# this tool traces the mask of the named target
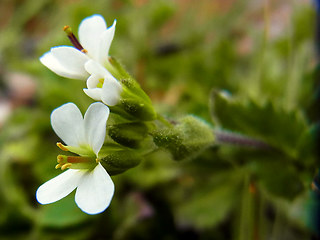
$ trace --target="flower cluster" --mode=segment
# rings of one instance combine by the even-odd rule
[[[108,28],[103,18],[99,15],[94,15],[83,20],[79,28],[79,42],[68,25],[63,28],[74,47],[66,46],[54,47],[39,59],[44,65],[57,74],[63,77],[86,80],[87,88],[83,89],[86,94],[97,102],[90,105],[83,117],[77,106],[72,103],[68,103],[54,110],[51,115],[51,124],[55,133],[65,142],[56,144],[61,150],[72,153],[68,155],[58,155],[56,167],[66,171],[40,186],[36,194],[38,202],[42,204],[48,204],[59,200],[76,189],[75,201],[81,210],[89,214],[95,214],[103,212],[109,205],[114,193],[114,185],[109,175],[118,174],[138,165],[144,157],[160,148],[165,149],[172,155],[172,159],[178,161],[190,158],[212,144],[214,138],[211,128],[195,117],[190,116],[171,123],[155,112],[151,100],[138,84],[122,67],[115,59],[109,56],[109,49],[114,36],[116,21]]]
[[[51,125],[56,134],[62,139],[65,144],[57,143],[57,145],[61,150],[75,153],[71,156],[59,155],[57,158],[58,163],[56,167],[66,171],[45,183],[39,187],[36,193],[36,197],[39,203],[43,204],[47,204],[55,202],[63,198],[77,188],[75,198],[77,204],[81,210],[89,214],[96,214],[105,210],[110,204],[114,191],[114,183],[105,169],[101,164],[101,157],[99,153],[105,141],[107,122],[110,110],[107,106],[114,106],[119,103],[123,89],[118,80],[112,75],[108,69],[112,69],[109,59],[109,49],[114,36],[116,21],[108,29],[105,21],[101,15],[94,15],[83,20],[79,27],[79,41],[74,35],[69,26],[63,27],[74,46],[62,46],[54,47],[40,58],[41,63],[57,74],[63,77],[75,79],[86,80],[88,86],[83,90],[88,96],[97,101],[103,101],[91,104],[83,117],[80,111],[76,105],[72,103],[65,104],[53,111],[51,115]]]

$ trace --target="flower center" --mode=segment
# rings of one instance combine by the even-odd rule
[[[97,88],[102,88],[103,86],[104,80],[102,77],[100,80],[99,78],[99,83],[97,84]]]
[[[79,41],[78,40],[73,33],[71,28],[69,27],[71,26],[66,25],[63,29],[66,33],[69,39],[75,48],[84,53],[87,53],[87,50],[83,48]]]
[[[57,160],[58,164],[55,167],[56,169],[61,168],[61,170],[64,170],[68,168],[73,169],[90,169],[95,167],[99,161],[98,159],[94,159],[93,157],[71,156],[59,155],[57,156]]]

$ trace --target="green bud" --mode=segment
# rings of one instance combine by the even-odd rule
[[[133,120],[137,119],[144,121],[151,121],[156,119],[157,115],[154,110],[150,99],[146,93],[142,90],[138,82],[133,79],[122,66],[115,58],[109,57],[106,66],[109,71],[119,81],[122,86],[121,100],[116,106],[110,107],[112,112],[116,113],[128,119]]]
[[[129,123],[125,123],[108,126],[108,133],[111,138],[116,142],[124,146],[132,148],[138,148],[140,147],[142,143],[148,135],[148,125],[142,122],[131,122]]]
[[[114,110],[119,114],[121,114],[121,110],[125,112],[125,114],[128,114],[131,118],[140,120],[145,121],[150,121],[155,120],[157,115],[154,110],[152,105],[146,102],[139,98],[123,98],[119,101],[121,102],[115,107],[119,108]],[[111,110],[113,109],[115,108],[111,108]]]
[[[112,69],[110,70],[108,69],[116,79],[125,79],[130,78],[130,76],[121,64],[121,63],[116,60],[115,58],[110,56],[108,60],[108,64]]]
[[[136,81],[131,77],[128,78],[124,78],[120,80],[120,82],[124,89],[125,89],[123,94],[125,98],[126,97],[134,96],[139,98],[145,102],[149,104],[153,104],[152,103],[149,97],[141,88],[138,82]]]
[[[142,158],[141,154],[135,151],[119,147],[103,147],[102,152],[105,152],[104,156],[100,158],[100,162],[104,167],[110,175],[115,175],[123,172],[138,165],[141,162]]]
[[[166,128],[155,131],[152,134],[154,139],[154,143],[159,147],[161,147],[169,151],[172,155],[173,159],[179,161],[193,158],[210,146],[214,143],[214,136],[213,131],[211,127],[201,120],[193,116],[187,116],[179,121],[179,123],[173,127]]]

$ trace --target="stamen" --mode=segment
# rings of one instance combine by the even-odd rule
[[[87,53],[87,50],[84,49],[78,40],[73,33],[71,28],[69,27],[71,26],[65,25],[63,29],[66,33],[69,39],[75,48],[84,53]]]
[[[64,170],[68,168],[75,169],[89,169],[94,163],[94,158],[90,157],[74,156],[57,155],[57,160],[58,164],[55,167],[56,169],[61,168],[61,170]]]
[[[68,163],[64,164],[61,168],[61,170],[64,170],[70,167],[71,166],[73,165],[71,163]]]
[[[65,151],[69,151],[67,147],[60,142],[57,142],[56,144],[61,150]]]
[[[63,165],[59,164],[58,163],[55,167],[55,169],[61,168]]]
[[[58,155],[57,158],[57,162],[60,163],[65,163],[66,161],[64,156],[62,155]]]

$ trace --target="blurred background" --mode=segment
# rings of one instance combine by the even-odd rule
[[[0,239],[212,239],[223,240],[236,239],[243,240],[286,239],[290,240],[317,239],[318,197],[310,186],[318,166],[310,137],[313,132],[316,58],[315,37],[316,7],[308,0],[116,0],[0,0]],[[110,26],[115,18],[117,22],[115,37],[109,54],[118,59],[138,82],[151,98],[157,111],[172,120],[188,113],[202,118],[210,124],[257,137],[281,149],[282,153],[273,153],[235,147],[212,147],[191,161],[174,162],[165,151],[152,155],[135,168],[113,177],[116,188],[115,194],[110,206],[105,212],[96,216],[89,216],[79,210],[74,201],[74,193],[53,204],[42,206],[35,200],[35,192],[41,184],[60,173],[54,168],[59,150],[55,144],[58,140],[50,125],[50,113],[57,107],[67,102],[75,102],[83,112],[93,101],[82,92],[86,82],[61,78],[40,64],[39,57],[52,47],[62,45],[71,45],[62,28],[70,24],[75,34],[82,19],[93,14],[101,14]],[[219,103],[211,93],[213,89],[222,90],[236,100],[212,107]]]

